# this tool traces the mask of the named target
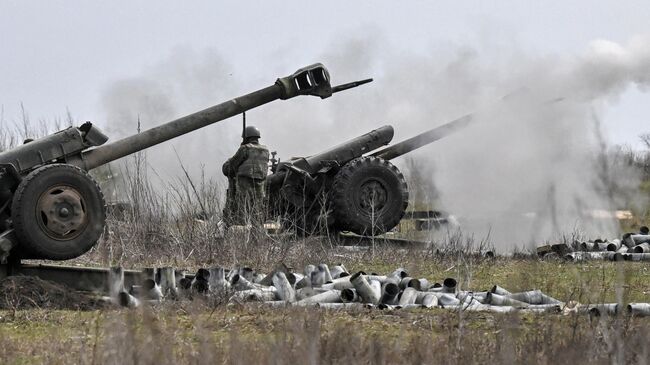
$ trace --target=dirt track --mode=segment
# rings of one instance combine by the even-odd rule
[[[105,306],[98,298],[88,294],[77,292],[64,286],[37,278],[24,276],[11,276],[0,281],[0,309],[23,309],[32,308],[55,309],[67,309],[90,310],[101,308]]]

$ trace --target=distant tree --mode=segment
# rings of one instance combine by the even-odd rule
[[[641,153],[638,159],[639,160],[639,164],[642,168],[644,173],[644,180],[650,180],[650,133],[646,133],[639,136],[641,140],[645,145],[647,150]]]
[[[645,134],[641,134],[639,137],[649,151],[647,152],[650,152],[650,133],[643,133]]]

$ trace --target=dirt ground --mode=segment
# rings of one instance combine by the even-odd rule
[[[0,280],[0,309],[32,309],[30,308],[53,309],[92,310],[103,308],[106,306],[99,298],[90,294],[83,293],[75,291],[65,286],[34,277],[22,276],[13,276]]]

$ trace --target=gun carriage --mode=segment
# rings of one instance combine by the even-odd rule
[[[279,78],[272,85],[114,142],[106,144],[108,137],[96,126],[89,122],[77,127],[71,127],[0,153],[0,264],[8,260],[35,259],[66,260],[82,255],[94,246],[104,231],[106,214],[104,197],[98,185],[88,173],[88,171],[121,158],[276,100],[285,100],[301,95],[309,95],[327,98],[337,92],[371,81],[367,80],[331,87],[329,71],[321,64],[315,64],[298,70],[291,75]]]
[[[381,127],[322,152],[306,157],[297,157],[283,162],[275,161],[271,167],[272,174],[267,178],[267,186],[270,203],[271,216],[280,216],[285,227],[306,235],[345,231],[368,236],[380,235],[394,228],[404,216],[408,203],[408,187],[402,172],[390,161],[463,129],[473,121],[473,115],[469,114],[391,146],[380,149],[390,143],[394,134],[393,126],[388,125]]]

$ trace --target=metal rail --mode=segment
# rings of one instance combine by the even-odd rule
[[[10,276],[19,275],[37,277],[41,279],[65,285],[75,290],[93,292],[107,293],[109,288],[108,286],[109,268],[81,267],[57,265],[37,264],[4,264],[0,266],[0,279]],[[139,284],[142,275],[142,271],[130,270],[124,270],[124,283],[126,287]]]
[[[339,244],[343,246],[370,246],[375,243],[387,244],[400,247],[423,247],[429,245],[429,242],[424,241],[420,241],[398,238],[378,237],[362,236],[351,233],[339,233],[338,240]]]

